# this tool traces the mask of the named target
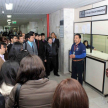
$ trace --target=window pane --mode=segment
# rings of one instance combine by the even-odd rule
[[[96,50],[103,52],[107,53],[106,52],[106,36],[98,35],[93,35],[93,46],[94,46]],[[108,47],[108,44],[107,45]]]

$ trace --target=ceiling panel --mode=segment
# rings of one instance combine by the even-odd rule
[[[48,14],[49,14],[58,10],[65,8],[79,8],[79,7],[87,5],[101,1],[104,1],[102,0],[0,0],[0,26],[1,24],[3,25],[7,24],[7,19],[6,15],[11,14],[12,16],[12,20],[14,20],[18,21],[18,25],[20,25],[22,23],[26,23],[30,21],[31,20],[35,20],[40,19],[47,16],[45,15]],[[6,10],[5,5],[5,3],[13,3],[13,10]],[[2,9],[4,12],[4,14],[2,14]]]

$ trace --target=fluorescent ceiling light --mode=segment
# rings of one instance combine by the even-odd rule
[[[12,3],[6,4],[5,2],[6,9],[8,10],[12,10],[13,8],[13,4]]]
[[[11,18],[12,16],[11,15],[7,15],[7,18]]]
[[[11,19],[8,19],[7,22],[11,21]]]

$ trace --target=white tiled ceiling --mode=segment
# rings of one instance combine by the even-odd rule
[[[12,16],[12,20],[16,20],[17,21],[17,25],[25,24],[26,23],[30,21],[31,20],[42,19],[40,18],[46,17],[46,14],[49,14],[58,10],[65,8],[76,8],[87,5],[95,3],[100,1],[104,1],[102,0],[0,0],[0,25],[7,25],[7,17],[5,17],[9,14],[13,15]],[[5,5],[5,3],[13,3],[13,10],[6,10]],[[4,11],[4,14],[2,14],[2,11]]]

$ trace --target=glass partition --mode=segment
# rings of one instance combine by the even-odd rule
[[[88,34],[81,34],[81,42],[83,43],[85,40],[88,41],[88,45],[90,45],[90,36],[92,35]]]
[[[93,46],[94,46],[96,50],[106,53],[108,53],[108,36],[100,35],[93,35]]]

